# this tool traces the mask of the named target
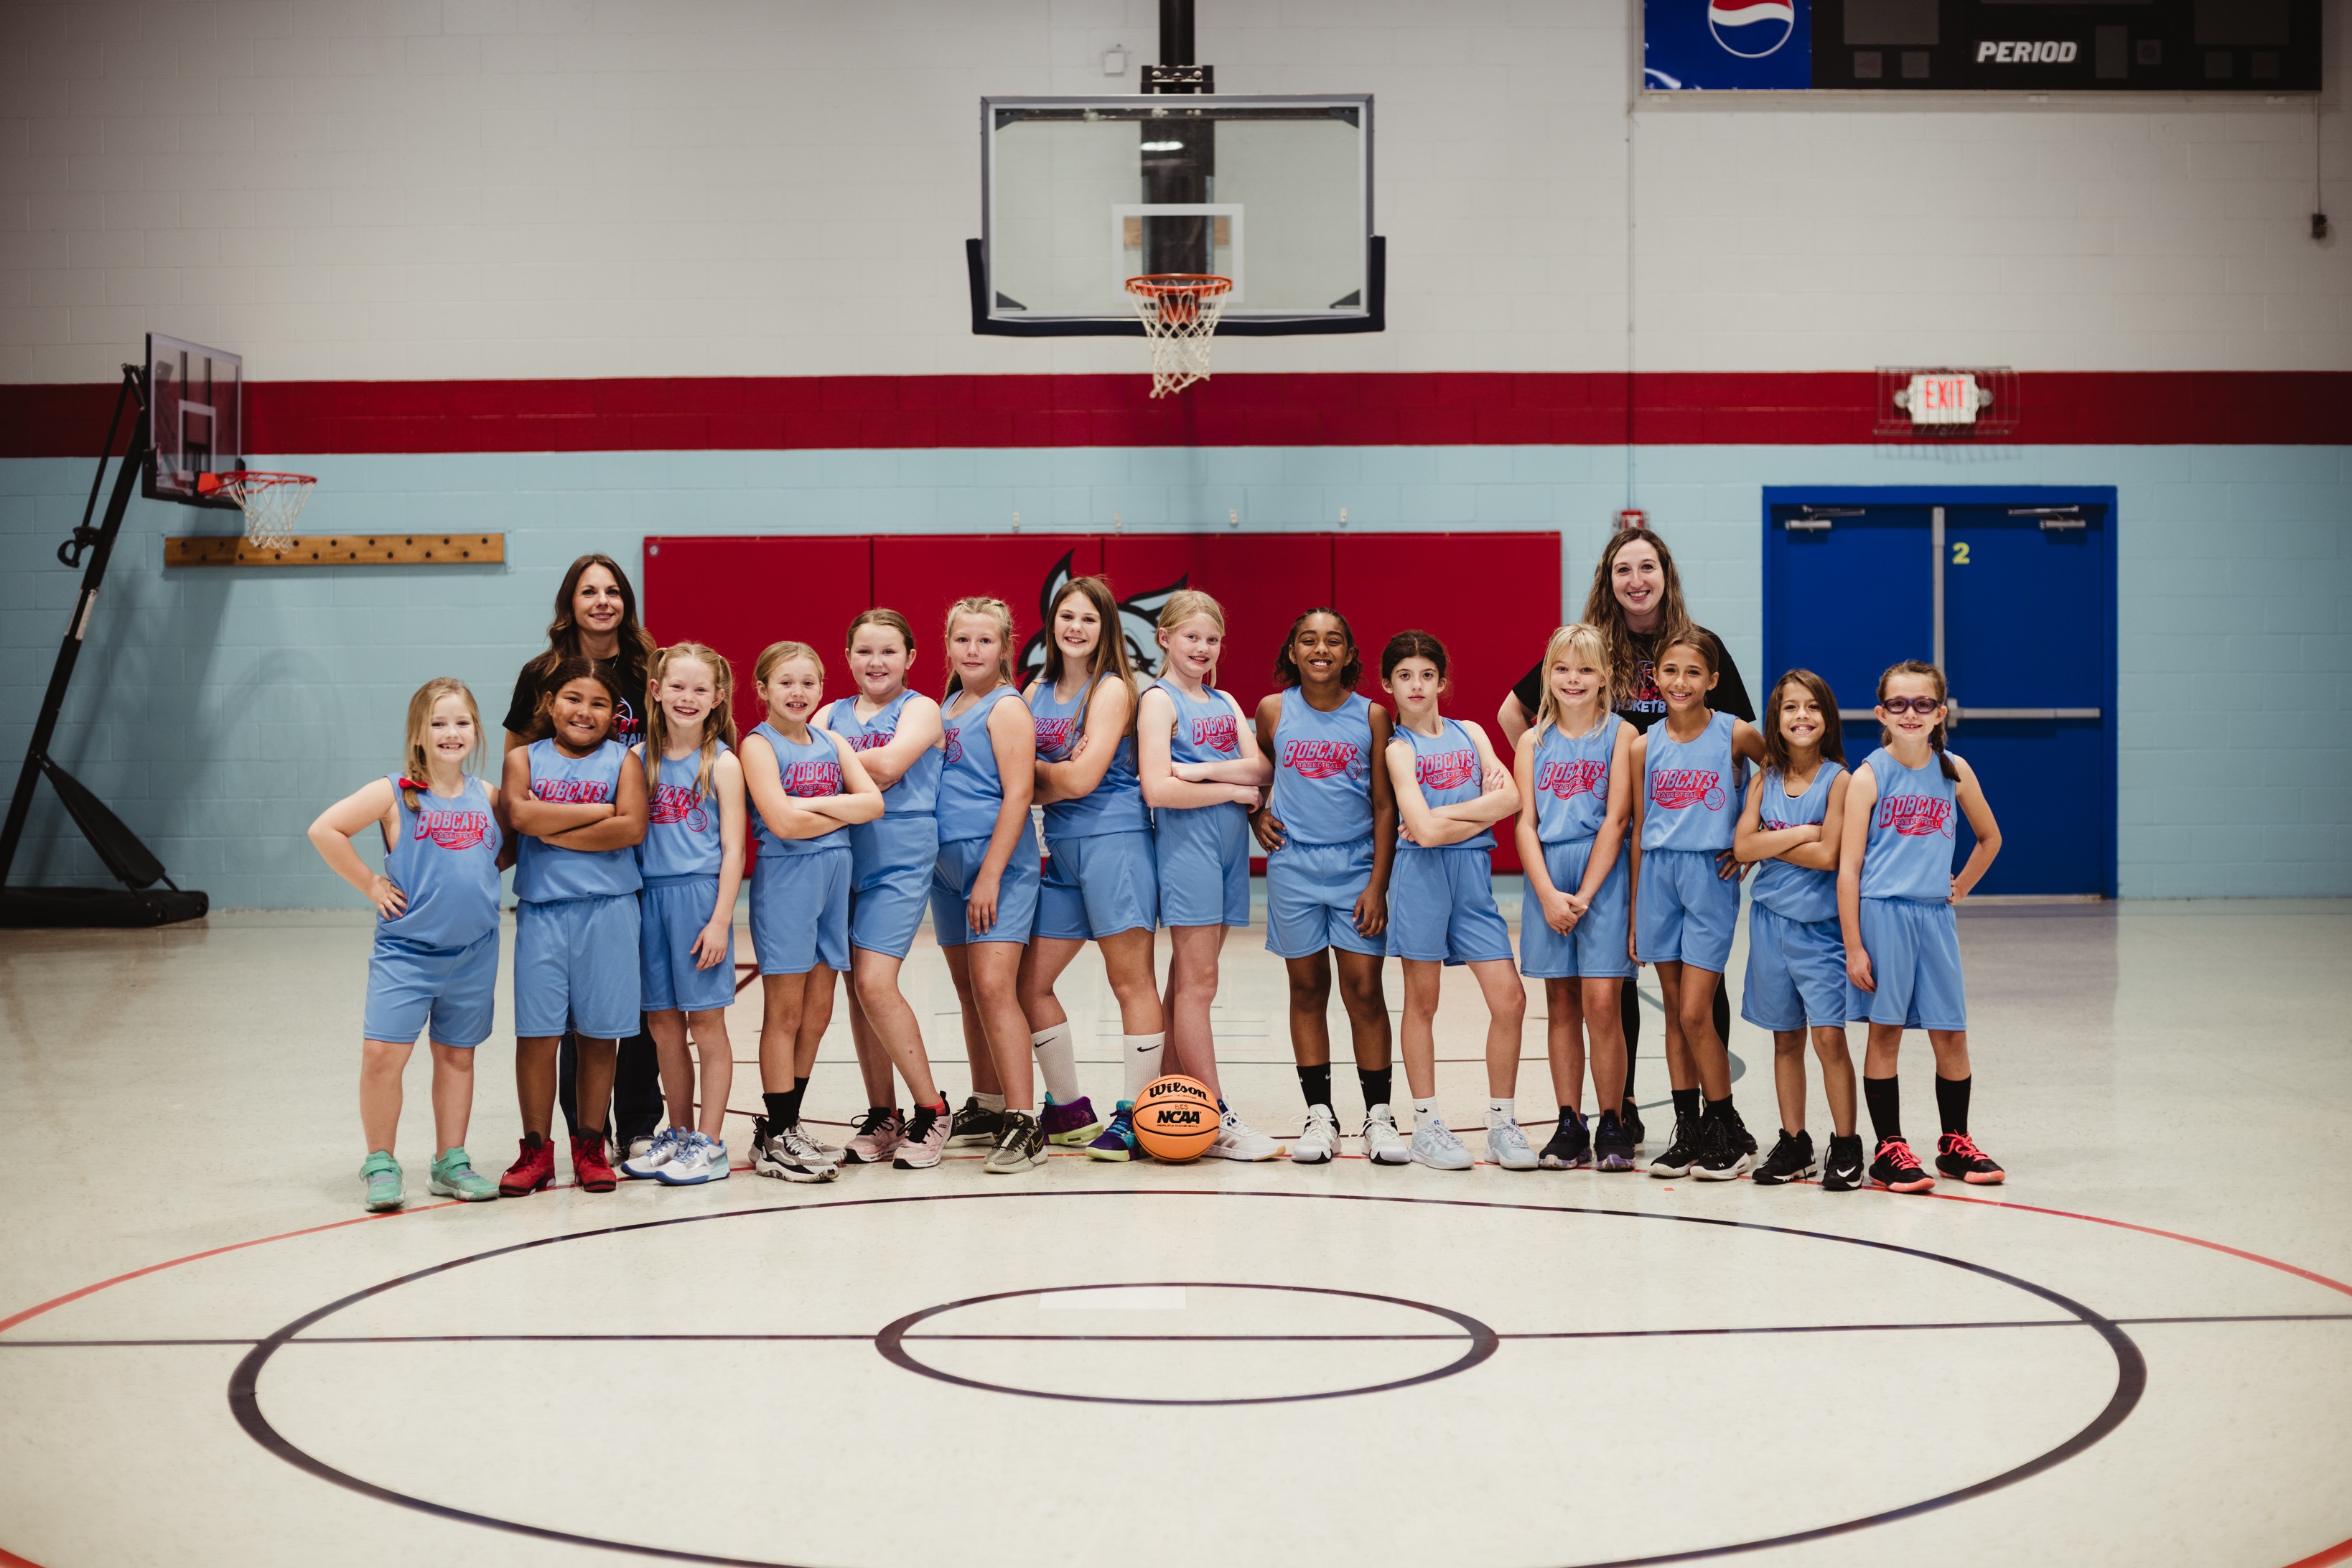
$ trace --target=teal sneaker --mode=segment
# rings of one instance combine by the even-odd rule
[[[1115,1114],[1087,1146],[1086,1152],[1090,1158],[1108,1162],[1126,1162],[1131,1160],[1136,1144],[1132,1125],[1133,1110],[1131,1101],[1118,1101]]]
[[[402,1209],[404,1200],[402,1171],[397,1160],[387,1151],[374,1151],[367,1156],[360,1173],[365,1184],[364,1205],[369,1212],[389,1212]]]
[[[496,1184],[474,1172],[466,1150],[461,1146],[447,1150],[432,1163],[428,1187],[433,1195],[455,1197],[468,1202],[495,1200],[499,1194]]]

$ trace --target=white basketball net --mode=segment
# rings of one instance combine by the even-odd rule
[[[1154,398],[1171,395],[1210,376],[1210,353],[1224,298],[1233,286],[1229,279],[1209,275],[1160,275],[1129,279],[1126,286],[1133,297],[1150,347]]]
[[[245,514],[247,541],[262,549],[282,550],[291,545],[293,526],[316,482],[313,476],[254,470],[244,470],[220,475],[217,489],[236,500]]]

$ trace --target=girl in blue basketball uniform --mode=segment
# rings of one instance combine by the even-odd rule
[[[402,1171],[394,1152],[402,1101],[402,1075],[420,1031],[429,1036],[436,1151],[430,1171],[430,1192],[473,1202],[497,1197],[496,1185],[474,1172],[464,1146],[472,1101],[474,1049],[490,1034],[498,963],[499,869],[512,859],[500,792],[466,772],[482,735],[476,701],[463,682],[443,677],[427,682],[409,700],[404,768],[370,783],[321,814],[308,835],[328,866],[367,898],[378,911],[362,1022],[361,1112],[368,1152],[361,1172],[365,1207],[377,1213],[399,1208],[404,1201]],[[367,868],[351,841],[373,826],[386,851],[381,875]]]
[[[1339,1133],[1332,1105],[1328,1010],[1335,964],[1367,1112],[1362,1132],[1367,1158],[1382,1164],[1405,1163],[1409,1152],[1391,1113],[1391,1033],[1382,981],[1390,877],[1396,848],[1396,805],[1387,769],[1372,766],[1392,735],[1390,713],[1355,690],[1363,665],[1349,626],[1336,610],[1317,607],[1298,616],[1275,658],[1277,690],[1258,703],[1255,725],[1260,748],[1275,767],[1265,805],[1251,820],[1257,844],[1266,852],[1267,949],[1284,959],[1288,978],[1290,1035],[1307,1118],[1289,1157],[1298,1163],[1328,1163],[1339,1150]]]
[[[915,654],[911,626],[897,611],[876,607],[858,616],[849,626],[845,652],[858,694],[835,700],[814,722],[846,742],[883,795],[883,816],[850,828],[853,878],[850,898],[851,984],[848,990],[851,1026],[870,1105],[844,1152],[849,1163],[892,1163],[899,1169],[928,1169],[939,1163],[950,1126],[947,1108],[930,1072],[919,1021],[901,991],[899,974],[928,903],[938,855],[937,800],[944,754],[940,704],[907,686]],[[891,1075],[894,1063],[913,1098],[912,1114],[900,1119]]]
[[[1033,935],[1021,967],[1019,994],[1047,1094],[1041,1121],[1048,1142],[1073,1146],[1099,1138],[1113,1158],[1131,1148],[1131,1131],[1103,1126],[1078,1089],[1071,1029],[1053,984],[1089,939],[1097,942],[1121,1018],[1128,1100],[1160,1073],[1165,1023],[1153,970],[1159,895],[1150,826],[1136,769],[1136,687],[1116,597],[1103,579],[1087,575],[1065,584],[1048,608],[1048,638],[1043,671],[1023,695],[1034,716],[1036,742],[1034,800],[1042,805],[1046,865]]]
[[[1632,762],[1643,784],[1636,801],[1633,953],[1638,963],[1655,964],[1664,1005],[1667,1058],[1676,1114],[1675,1132],[1668,1147],[1649,1167],[1652,1176],[1732,1180],[1750,1167],[1757,1148],[1732,1102],[1727,1046],[1712,1020],[1713,997],[1727,967],[1738,912],[1741,868],[1732,855],[1739,806],[1737,792],[1740,764],[1763,759],[1762,739],[1751,724],[1709,709],[1706,700],[1719,678],[1712,642],[1685,627],[1663,638],[1654,671],[1667,715],[1635,742]]]
[[[621,1175],[681,1186],[728,1178],[730,1166],[722,1133],[735,1067],[724,1014],[736,991],[731,925],[742,873],[746,829],[745,795],[732,714],[733,681],[730,662],[704,645],[685,641],[657,653],[649,668],[644,744],[632,748],[646,773],[649,826],[636,853],[644,887],[641,901],[642,1005],[656,1053],[668,1124],[645,1152],[621,1162]],[[699,1098],[688,1040],[688,1030],[700,1062]]]
[[[514,968],[517,1085],[524,1131],[518,1159],[500,1178],[500,1195],[520,1197],[547,1187],[553,1176],[553,1152],[549,1138],[556,1099],[559,1046],[567,1027],[573,1033],[578,1062],[572,1153],[576,1180],[588,1192],[608,1192],[615,1186],[605,1128],[619,1040],[640,1027],[640,875],[635,852],[648,826],[644,769],[611,731],[621,698],[608,668],[581,656],[559,660],[542,686],[541,726],[549,735],[506,753],[504,795],[519,842],[515,886],[518,903]]]
[[[1265,1161],[1281,1152],[1273,1140],[1247,1126],[1224,1102],[1216,1068],[1210,1012],[1218,988],[1220,954],[1227,928],[1246,926],[1250,918],[1248,815],[1258,807],[1271,771],[1236,700],[1213,684],[1225,628],[1223,608],[1206,593],[1186,588],[1171,595],[1159,616],[1156,635],[1166,671],[1140,698],[1137,733],[1142,792],[1153,812],[1160,921],[1170,929],[1172,952],[1164,1008],[1170,1024],[1167,1070],[1194,1078],[1218,1097],[1222,1123],[1209,1157]],[[1132,1148],[1131,1104],[1145,1081],[1131,1065],[1119,1110],[1092,1152],[1119,1160]]]
[[[1402,1038],[1415,1123],[1408,1155],[1412,1162],[1438,1169],[1469,1169],[1473,1157],[1440,1118],[1435,1102],[1433,1023],[1444,965],[1467,964],[1490,1011],[1486,1049],[1489,1093],[1486,1146],[1489,1162],[1509,1170],[1536,1170],[1538,1163],[1516,1119],[1515,1092],[1526,1000],[1507,931],[1491,891],[1493,826],[1517,816],[1521,802],[1510,772],[1500,764],[1480,725],[1442,716],[1439,701],[1448,684],[1449,659],[1442,642],[1424,631],[1397,633],[1382,650],[1381,682],[1398,704],[1398,725],[1384,752],[1402,821],[1392,879],[1387,953],[1402,961],[1405,992]]]
[[[946,742],[938,802],[940,846],[931,894],[932,925],[958,994],[974,1091],[952,1120],[950,1143],[992,1145],[982,1167],[986,1173],[1018,1173],[1045,1162],[1047,1144],[1035,1108],[1031,1029],[1018,996],[1018,970],[1037,914],[1040,856],[1029,813],[1035,775],[1036,733],[1033,717],[1013,684],[1013,623],[1008,605],[994,598],[967,597],[950,607],[946,634],[950,674],[941,711]]]
[[[883,799],[845,739],[811,727],[822,705],[824,666],[814,647],[782,640],[763,649],[755,665],[755,683],[767,716],[743,742],[742,763],[758,848],[751,902],[751,926],[764,996],[759,1054],[765,1114],[754,1119],[752,1168],[756,1173],[795,1182],[828,1182],[837,1177],[839,1151],[814,1140],[802,1126],[803,1100],[821,1038],[830,1020],[834,973],[849,970],[849,899],[854,863],[846,829],[882,816]]]
[[[1765,765],[1750,782],[1733,847],[1742,864],[1759,863],[1750,893],[1749,942],[1740,1015],[1773,1035],[1780,1136],[1752,1175],[1759,1186],[1810,1178],[1817,1168],[1814,1145],[1805,1125],[1805,1047],[1808,1029],[1821,1063],[1834,1126],[1822,1178],[1825,1190],[1848,1191],[1861,1184],[1864,1172],[1860,1138],[1854,1133],[1855,1088],[1846,1033],[1845,951],[1837,922],[1836,875],[1848,785],[1836,700],[1824,680],[1807,669],[1791,669],[1777,680],[1762,710]]]
[[[1630,910],[1629,824],[1632,811],[1633,730],[1612,712],[1609,653],[1600,630],[1581,622],[1557,629],[1548,645],[1542,666],[1544,686],[1536,718],[1516,747],[1515,774],[1523,803],[1516,833],[1526,881],[1520,944],[1521,971],[1546,987],[1548,1052],[1559,1112],[1554,1133],[1538,1156],[1545,1169],[1633,1170],[1634,1145],[1621,1115],[1627,1061],[1618,994],[1635,973],[1624,942]],[[1589,1130],[1580,1110],[1588,1033],[1599,1122]]]
[[[1836,904],[1850,981],[1849,1017],[1869,1022],[1863,1090],[1877,1141],[1868,1174],[1876,1184],[1905,1193],[1934,1186],[1900,1132],[1897,1058],[1904,1028],[1926,1028],[1937,1060],[1937,1097],[1942,1130],[1935,1164],[1938,1173],[1974,1184],[2001,1183],[2005,1173],[1975,1144],[1967,1129],[1972,1078],[1966,1033],[1966,1003],[1954,909],[1982,878],[2000,848],[1999,826],[1971,768],[1946,748],[1947,693],[1944,674],[1932,664],[1906,659],[1883,673],[1877,690],[1882,744],[1855,770],[1846,800]],[[1958,874],[1951,869],[1956,815],[1965,815],[1978,842]]]

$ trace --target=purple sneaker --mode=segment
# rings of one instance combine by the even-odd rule
[[[896,1108],[876,1107],[868,1110],[861,1119],[856,1133],[847,1142],[843,1151],[845,1163],[881,1164],[891,1163],[899,1145],[904,1140],[904,1124]]]
[[[1109,1122],[1087,1148],[1089,1158],[1109,1162],[1129,1162],[1133,1158],[1137,1142],[1132,1128],[1132,1105],[1122,1100]]]
[[[1053,1103],[1049,1097],[1041,1117],[1041,1124],[1047,1141],[1054,1144],[1070,1146],[1084,1144],[1100,1130],[1101,1124],[1093,1112],[1088,1098],[1081,1096],[1068,1106]]]

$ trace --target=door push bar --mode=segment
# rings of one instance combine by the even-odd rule
[[[2097,721],[2103,717],[2103,709],[2096,707],[2068,708],[1971,707],[1965,710],[1966,718],[1982,721]],[[1855,722],[1875,719],[1874,709],[1842,709],[1838,711],[1842,721]],[[1957,730],[1964,716],[1961,705],[1950,702],[1948,713],[1948,728]]]

